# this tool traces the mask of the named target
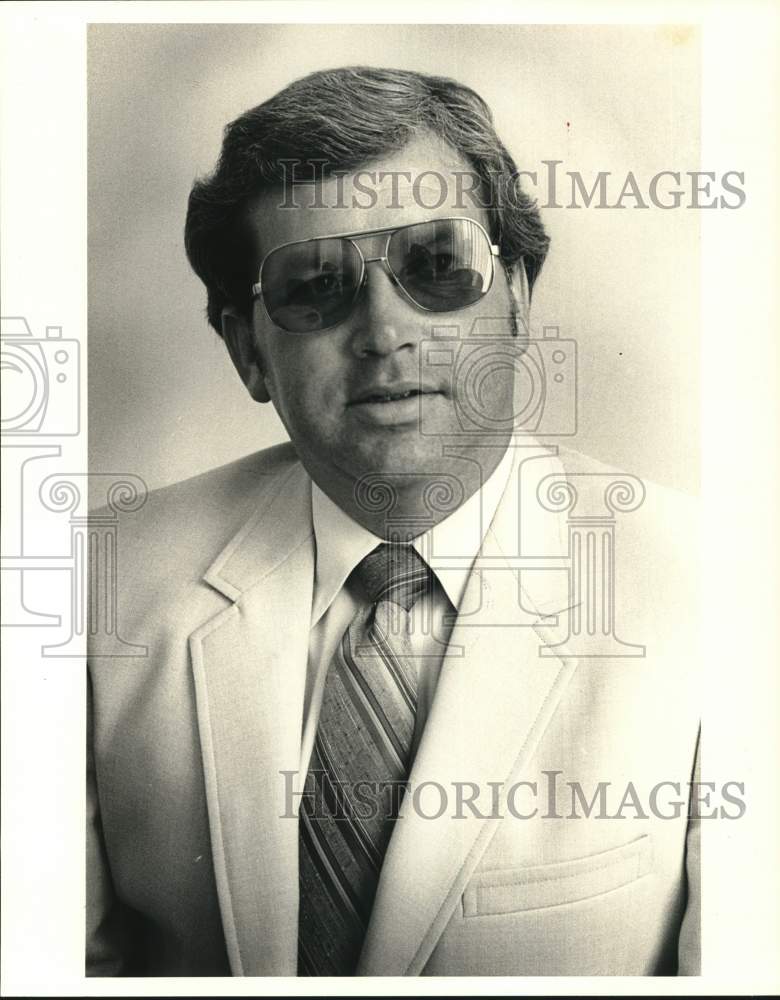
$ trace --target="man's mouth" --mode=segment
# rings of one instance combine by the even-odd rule
[[[356,392],[349,401],[348,407],[361,422],[376,427],[417,427],[423,418],[422,410],[432,405],[429,401],[442,397],[439,389],[415,383],[398,381],[390,384],[374,384]]]
[[[393,385],[381,386],[371,386],[362,391],[357,392],[350,401],[349,405],[373,404],[390,403],[405,400],[421,396],[438,394],[439,390],[433,387],[414,385],[407,383],[397,383]]]

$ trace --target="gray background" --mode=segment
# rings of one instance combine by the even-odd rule
[[[188,267],[181,242],[187,197],[193,178],[213,169],[225,123],[310,70],[347,64],[386,65],[448,75],[474,87],[492,107],[499,132],[523,170],[542,170],[542,160],[563,160],[559,170],[580,170],[590,187],[599,169],[614,173],[612,201],[631,169],[644,189],[656,171],[708,169],[699,165],[700,43],[693,29],[666,27],[458,25],[143,25],[90,25],[89,32],[89,414],[91,472],[136,472],[153,488],[184,478],[286,438],[271,405],[259,407],[246,395],[221,342],[205,322],[205,291]],[[555,325],[579,343],[579,434],[565,443],[638,475],[693,492],[698,489],[699,213],[691,209],[599,210],[592,208],[542,210],[553,246],[534,295],[532,327]]]

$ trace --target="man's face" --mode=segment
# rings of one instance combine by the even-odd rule
[[[264,384],[306,468],[318,484],[331,495],[367,473],[385,473],[391,481],[400,474],[433,474],[442,468],[442,437],[474,450],[475,458],[480,458],[480,434],[464,435],[458,413],[468,389],[465,380],[452,378],[452,368],[420,367],[424,342],[431,339],[434,326],[456,327],[461,338],[467,338],[476,319],[491,317],[491,335],[506,338],[506,347],[520,354],[523,344],[514,336],[513,307],[523,314],[525,290],[511,289],[499,258],[493,257],[495,273],[490,290],[481,300],[459,311],[439,313],[420,310],[399,291],[382,261],[366,264],[367,281],[351,314],[336,327],[320,332],[298,334],[286,332],[273,324],[259,299],[254,302],[251,330]],[[316,193],[308,186],[294,188],[296,207],[280,208],[280,192],[267,192],[251,206],[251,222],[261,256],[284,243],[321,236],[368,231],[457,216],[472,218],[487,228],[487,217],[462,191],[458,201],[454,172],[472,170],[454,151],[433,136],[419,136],[402,151],[361,169],[411,173],[413,184],[401,180],[395,193],[387,180],[372,208],[351,207],[354,174],[343,179],[340,196],[335,177],[323,182],[317,201],[327,207],[312,207]],[[481,410],[503,419],[512,414],[514,372],[503,363],[482,384]],[[383,254],[385,235],[356,241],[366,259]],[[436,178],[418,181],[425,171],[435,171],[447,182],[447,196],[437,208],[424,208],[442,199],[442,186]]]

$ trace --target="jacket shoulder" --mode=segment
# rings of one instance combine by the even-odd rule
[[[91,512],[90,517],[96,520],[107,517],[116,520],[122,576],[128,584],[141,573],[150,584],[156,575],[175,574],[180,578],[199,579],[213,559],[258,507],[277,491],[292,470],[301,464],[291,443],[286,442],[248,455],[225,465],[176,483],[150,491],[139,508],[130,512],[116,514],[105,507]]]
[[[558,456],[566,476],[584,476],[603,477],[605,487],[608,480],[636,480],[633,484],[638,491],[638,506],[659,512],[663,509],[668,514],[684,519],[693,517],[698,503],[697,497],[678,488],[659,483],[643,475],[640,468],[621,468],[604,462],[588,454],[566,447],[558,446]]]

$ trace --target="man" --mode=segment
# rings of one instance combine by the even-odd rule
[[[401,71],[354,68],[312,74],[231,123],[216,172],[192,188],[186,226],[188,258],[208,289],[208,315],[253,399],[275,405],[291,442],[154,493],[124,529],[118,600],[124,639],[147,647],[148,657],[123,661],[91,657],[87,970],[94,975],[632,975],[696,973],[698,960],[698,823],[688,817],[688,797],[698,746],[684,543],[691,529],[681,498],[529,438],[518,420],[519,373],[531,371],[528,306],[548,246],[540,217],[516,184],[516,169],[478,95],[452,81]],[[594,488],[605,501],[572,531],[578,500]],[[610,516],[633,507],[620,526],[618,552]],[[549,370],[548,398],[566,380]]]

